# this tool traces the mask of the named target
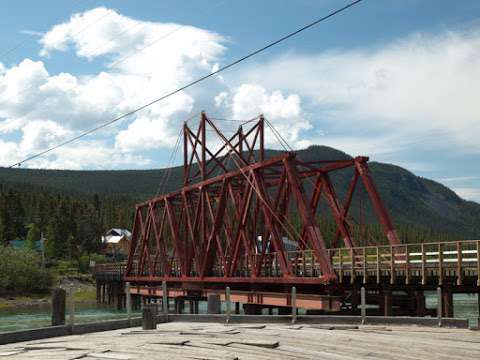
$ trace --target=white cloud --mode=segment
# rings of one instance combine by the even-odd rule
[[[480,188],[476,187],[455,187],[451,189],[454,191],[462,198],[473,201],[480,202]]]
[[[438,179],[438,181],[449,182],[462,182],[469,181],[480,180],[480,176],[457,176],[455,177],[447,177]]]
[[[178,94],[166,101],[152,106],[98,134],[91,140],[82,141],[78,147],[72,146],[34,165],[78,166],[71,163],[76,160],[84,166],[95,166],[93,154],[88,162],[75,154],[84,154],[88,147],[98,150],[100,162],[116,154],[129,160],[149,161],[136,158],[144,150],[172,146],[175,142],[181,119],[195,108],[200,99],[206,99],[233,118],[251,118],[263,112],[293,147],[299,148],[317,142],[336,147],[349,153],[371,155],[376,159],[397,163],[396,153],[423,148],[480,153],[480,128],[477,124],[480,117],[477,95],[480,91],[480,48],[480,30],[472,29],[469,33],[450,32],[434,35],[415,35],[377,48],[339,49],[308,55],[290,54],[275,57],[268,63],[246,64],[238,71],[216,77],[213,86]],[[73,16],[67,21],[51,28],[40,38],[42,61],[26,59],[8,68],[0,63],[0,134],[9,137],[0,141],[0,147],[4,152],[0,160],[4,164],[67,136],[96,126],[148,102],[222,65],[225,39],[222,35],[187,25],[141,21],[124,16],[111,9],[100,7]],[[105,63],[96,72],[85,75],[70,73],[50,73],[47,57],[54,57],[60,52],[73,51],[83,61],[97,60]],[[275,145],[274,136],[267,136],[267,146]],[[115,163],[123,164],[118,157]]]
[[[0,64],[0,121],[0,133],[17,135],[18,143],[4,141],[0,146],[14,152],[7,164],[46,146],[58,143],[59,139],[87,130],[132,110],[174,89],[216,66],[218,60],[224,52],[223,37],[215,33],[195,27],[169,23],[158,23],[136,20],[122,15],[113,10],[102,7],[74,15],[66,22],[55,26],[40,38],[41,56],[54,57],[57,51],[68,51],[73,48],[77,56],[89,60],[103,55],[106,61],[105,67],[98,72],[80,76],[69,73],[50,74],[44,62],[25,59],[17,65],[7,68]],[[191,111],[195,99],[187,93],[183,92],[136,114],[97,135],[93,140],[83,142],[84,147],[68,147],[63,151],[47,157],[45,161],[30,162],[31,166],[59,166],[74,167],[95,165],[93,161],[85,161],[80,154],[88,150],[90,142],[95,141],[95,148],[99,155],[89,159],[97,159],[100,163],[112,156],[114,150],[129,161],[139,157],[132,152],[172,145],[182,116]],[[120,158],[112,163],[121,164]]]
[[[25,30],[20,30],[20,33],[23,34],[31,36],[40,37],[41,37],[45,34],[42,32],[32,30],[24,29]]]
[[[120,153],[106,142],[94,140],[82,141],[62,148],[49,155],[32,160],[29,166],[35,168],[60,169],[74,169],[78,170],[88,168],[99,168],[103,169],[139,167],[151,164],[150,160],[140,155]]]
[[[238,78],[230,79],[239,84],[246,82],[259,83],[265,87],[299,94],[317,119],[313,122],[316,128],[320,128],[328,133],[339,134],[350,137],[351,148],[359,139],[389,137],[390,147],[411,146],[413,136],[418,142],[416,146],[421,147],[427,142],[429,146],[440,147],[455,144],[458,150],[480,152],[480,136],[478,96],[480,92],[480,83],[474,79],[480,79],[480,29],[474,29],[467,33],[448,32],[437,35],[415,35],[379,48],[368,48],[352,50],[336,50],[315,54],[305,55],[291,54],[276,58],[265,64],[255,64],[238,73]],[[322,141],[321,137],[315,140]]]
[[[252,84],[243,84],[227,92],[222,92],[217,95],[214,100],[217,107],[226,106],[231,112],[232,119],[249,119],[262,114],[267,118],[278,131],[292,146],[296,147],[309,145],[309,142],[300,137],[300,133],[311,128],[311,124],[303,116],[300,97],[296,94],[284,95],[282,91],[276,90],[270,92],[260,85]],[[279,145],[274,136],[271,134],[265,138],[268,145]]]
[[[55,122],[47,120],[48,121],[32,121],[27,123],[22,129],[23,135],[20,145],[21,149],[25,152],[37,152],[46,148],[56,143],[63,141],[68,137],[72,137],[72,133]]]
[[[21,165],[35,168],[58,168],[79,169],[104,167],[109,168],[122,167],[141,166],[150,164],[150,160],[145,158],[141,155],[132,154],[120,152],[111,144],[107,141],[103,140],[88,139],[78,141],[50,152],[43,156],[31,160],[27,163]],[[21,141],[17,142],[0,140],[0,163],[8,165],[21,161],[30,155],[47,149],[72,137],[73,132],[52,121],[29,121],[22,129]]]

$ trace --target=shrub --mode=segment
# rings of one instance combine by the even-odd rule
[[[60,275],[65,276],[69,276],[78,275],[79,271],[79,266],[77,261],[75,260],[57,260],[55,264],[56,264],[55,268],[59,276]]]
[[[101,264],[106,262],[105,256],[98,254],[88,254],[90,255],[85,254],[85,255],[80,256],[78,262],[79,268],[81,273],[87,273],[90,269],[90,262],[93,261],[97,264]]]
[[[26,248],[20,249],[16,249],[9,247],[0,247],[0,294],[12,293],[17,294],[25,294],[42,292],[46,291],[52,286],[54,278],[50,271],[41,267],[41,262],[40,257],[35,251]]]

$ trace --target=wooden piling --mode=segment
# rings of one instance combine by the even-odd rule
[[[454,314],[453,309],[454,309],[453,300],[453,294],[450,292],[443,292],[442,297],[442,313],[443,317],[450,318],[452,318]]]
[[[296,287],[292,287],[291,292],[291,298],[292,316],[292,324],[295,324],[297,320],[297,314],[296,295]]]
[[[383,314],[385,317],[392,316],[392,291],[389,289],[387,289],[383,291]]]
[[[437,310],[438,326],[442,326],[442,308],[443,310],[442,301],[442,291],[441,287],[437,287]]]
[[[66,290],[59,288],[53,289],[52,298],[52,326],[65,325],[66,300]]]
[[[231,292],[230,287],[227,286],[226,289],[225,298],[226,296],[226,323],[228,323],[230,322],[231,310]]]
[[[207,300],[208,301],[207,306],[207,313],[210,314],[220,314],[221,312],[221,306],[220,295],[218,294],[209,294]]]
[[[145,305],[142,311],[142,329],[145,330],[149,330],[156,329],[156,312],[157,314],[156,308],[156,304],[148,304],[150,305]]]
[[[366,321],[366,292],[365,287],[361,287],[361,313],[362,323],[363,325]]]
[[[97,304],[101,304],[101,292],[102,284],[97,279],[96,284],[96,302]]]
[[[419,317],[424,317],[425,315],[426,305],[425,296],[423,291],[416,291],[414,292],[415,300],[415,315]]]

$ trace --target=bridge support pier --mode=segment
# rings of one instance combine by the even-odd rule
[[[392,291],[389,289],[385,290],[383,290],[383,295],[381,304],[381,308],[383,311],[383,316],[387,317],[393,315],[392,310]]]
[[[425,296],[423,291],[416,291],[414,292],[415,310],[415,316],[420,317],[424,317],[426,314],[426,305]]]
[[[264,307],[254,304],[243,304],[243,307],[245,315],[261,315],[262,313],[262,308]],[[280,308],[279,310],[279,315],[280,313]]]
[[[208,295],[207,312],[209,314],[220,314],[221,312],[221,304],[220,295],[216,294],[210,294]]]
[[[291,315],[292,313],[292,308],[288,307],[279,307],[278,310],[278,315]]]
[[[454,313],[453,294],[450,292],[444,291],[442,294],[442,317],[451,318],[453,318]]]
[[[236,315],[240,314],[240,304],[239,302],[235,302],[235,314],[238,314]],[[479,310],[480,308],[480,294],[479,296]],[[480,319],[480,316],[479,317]]]
[[[354,314],[356,314],[358,311],[358,306],[360,302],[360,296],[358,291],[357,288],[353,287],[352,288],[350,296],[351,300],[350,299],[351,305],[351,309]]]
[[[96,284],[96,303],[99,304],[102,302],[101,295],[101,289],[102,285],[97,279]]]
[[[184,300],[182,299],[177,299],[176,297],[174,301],[175,305],[175,313],[178,314],[182,314],[184,309]]]
[[[477,294],[477,301],[478,311],[477,315],[478,313],[477,323],[477,327],[480,328],[480,288],[479,286],[479,290]]]

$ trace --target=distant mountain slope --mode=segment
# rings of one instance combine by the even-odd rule
[[[403,168],[389,164],[373,162],[369,164],[377,187],[395,222],[439,231],[443,231],[466,238],[480,238],[480,204],[464,200],[448,188],[434,181],[416,176]],[[162,176],[166,170],[92,171],[13,169],[0,168],[0,182],[14,184],[29,184],[71,194],[97,194],[107,196],[125,196],[139,200],[147,199],[157,193]],[[346,159],[348,155],[338,150],[323,146],[312,146],[296,153],[302,160]],[[362,215],[368,220],[374,219],[364,192],[360,192],[351,212],[357,217]],[[340,198],[345,194],[352,173],[343,170],[332,176]],[[182,180],[182,167],[173,167],[164,191],[168,192],[180,187]],[[267,157],[278,155],[280,151],[268,150]]]

